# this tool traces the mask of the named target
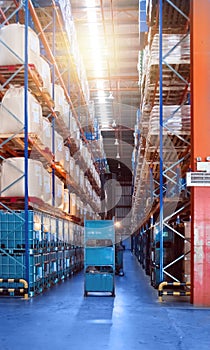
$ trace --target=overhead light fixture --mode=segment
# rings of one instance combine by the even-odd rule
[[[118,139],[115,139],[115,141],[114,145],[119,145]]]
[[[117,151],[116,159],[120,159],[119,151],[118,153]]]
[[[112,127],[115,128],[116,128],[117,125],[115,120],[113,120]]]
[[[118,165],[118,169],[122,168],[121,167],[119,162]]]
[[[108,99],[113,100],[114,100],[114,97],[111,91],[109,93]]]

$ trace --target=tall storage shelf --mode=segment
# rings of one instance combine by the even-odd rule
[[[151,277],[151,284],[156,287],[162,280],[171,281],[189,282],[189,269],[185,268],[185,263],[190,257],[190,238],[187,230],[190,218],[190,194],[186,186],[186,172],[190,165],[191,122],[190,115],[190,44],[189,23],[190,1],[165,1],[148,1],[146,10],[147,22],[149,29],[139,70],[141,95],[140,109],[141,113],[138,123],[140,134],[137,150],[135,154],[136,158],[133,200],[133,213],[132,217],[134,235],[132,241],[134,251],[146,271]]]
[[[89,292],[110,292],[114,297],[115,293],[115,284],[114,280],[115,276],[115,236],[114,221],[112,220],[93,221],[87,220],[84,226],[84,295],[87,296]]]
[[[71,17],[65,18],[66,8],[70,6],[69,2],[39,1],[33,4],[30,0],[18,5],[15,1],[6,1],[1,4],[0,44],[1,48],[0,69],[1,86],[0,91],[0,111],[1,125],[0,146],[1,168],[0,223],[0,276],[3,294],[18,295],[23,289],[19,279],[28,281],[29,295],[33,296],[83,268],[83,218],[86,213],[87,217],[97,219],[100,211],[100,178],[95,166],[93,157],[82,126],[83,121],[78,113],[80,105],[88,106],[88,88],[83,68],[75,67],[78,52],[72,53],[72,44],[65,20],[73,22]],[[92,122],[87,110],[85,130],[92,131]],[[88,213],[84,211],[88,205]]]

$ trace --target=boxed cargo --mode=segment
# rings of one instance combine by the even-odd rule
[[[68,173],[70,173],[70,151],[69,147],[64,146],[64,166],[63,164],[64,170]]]
[[[15,158],[10,158],[3,160],[1,171],[1,197],[25,197],[25,186],[24,167],[25,161],[23,157],[17,157]],[[32,159],[28,159],[28,195],[31,197],[35,197],[39,198],[43,200],[43,167],[41,162]]]
[[[24,128],[25,122],[24,118],[25,114],[25,107],[24,103],[25,95],[25,91],[24,87],[10,87],[6,92],[2,100],[2,104],[0,107],[1,129],[1,133],[24,133]],[[38,102],[32,94],[28,90],[28,132],[37,134],[41,138],[42,128],[43,124],[42,111],[41,107]]]
[[[60,115],[63,115],[64,113],[64,108],[65,96],[63,88],[60,85],[56,84],[51,84],[51,88],[52,96],[54,100],[55,105],[54,109],[57,113],[58,111]],[[54,95],[53,93],[54,90]]]
[[[70,193],[70,215],[75,216],[77,216],[77,212],[76,199],[77,198],[76,194],[72,193]]]
[[[52,191],[51,180],[52,174],[49,174],[43,167],[43,198],[44,202],[51,205],[52,203]]]
[[[55,162],[61,163],[59,164],[62,166],[64,166],[64,141],[62,136],[60,135],[55,131]]]
[[[43,128],[41,136],[41,140],[43,145],[51,151],[52,151],[52,126],[48,119],[47,118],[43,118]]]
[[[83,190],[84,188],[84,172],[81,168],[80,170],[80,186]]]
[[[73,157],[70,157],[70,174],[73,179],[75,176],[75,161]]]
[[[25,60],[25,25],[17,23],[14,23],[1,27],[0,32],[0,53],[1,51],[0,60],[0,65],[11,65],[22,64]],[[40,44],[38,35],[29,27],[28,30],[28,63],[37,66],[39,55],[40,57]]]
[[[64,205],[63,210],[65,213],[69,213],[70,211],[70,200],[69,189],[64,189]]]
[[[62,181],[56,176],[55,177],[55,207],[61,209],[63,209],[64,201],[64,185]]]
[[[75,175],[74,179],[77,184],[79,184],[80,178],[80,168],[78,164],[76,164],[75,167]]]
[[[63,106],[63,112],[61,116],[61,118],[62,118],[65,125],[68,130],[70,131],[70,120],[72,116],[71,113],[69,105],[67,101],[65,100],[64,99]]]
[[[50,95],[52,94],[51,77],[50,67],[47,61],[41,56],[37,57],[37,69],[42,79],[43,83],[43,88],[47,90],[47,91]]]

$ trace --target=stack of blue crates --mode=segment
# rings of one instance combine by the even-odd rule
[[[81,242],[81,236],[79,241],[77,235],[83,236],[83,228],[77,225],[72,223],[68,220],[56,218],[48,214],[37,211],[30,210],[28,213],[28,232],[29,254],[29,295],[32,296],[41,292],[45,289],[50,287],[59,281],[70,276],[75,272],[83,269],[83,247],[77,245]],[[0,211],[0,278],[9,279],[25,279],[26,273],[25,228],[25,217],[24,211],[16,211],[11,213],[6,211]],[[16,283],[6,286],[5,281],[3,287],[12,288],[22,288],[22,286]],[[75,231],[74,239],[70,233],[72,229]],[[75,243],[77,237],[77,242]]]

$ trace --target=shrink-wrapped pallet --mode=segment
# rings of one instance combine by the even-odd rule
[[[70,151],[69,147],[65,146],[64,147],[64,166],[63,166],[65,171],[68,173],[70,173]]]
[[[75,216],[77,216],[77,212],[76,199],[76,197],[77,199],[76,194],[72,193],[70,193],[70,215]]]
[[[65,213],[69,213],[70,205],[70,200],[69,189],[64,189],[64,205],[63,210]]]
[[[70,157],[70,175],[74,180],[75,176],[75,161],[73,157]]]
[[[188,132],[190,131],[190,106],[188,105],[184,105],[181,107],[178,105],[169,105],[171,106],[164,105],[163,108],[163,115],[164,125],[174,132],[180,133],[178,132],[181,130]],[[149,127],[151,132],[154,131],[159,132],[159,108],[158,106],[154,106],[151,112],[150,117],[150,123]]]
[[[60,115],[63,115],[64,113],[64,107],[65,97],[63,88],[60,85],[56,84],[51,84],[51,87],[52,97],[54,100],[55,105],[54,109],[55,111],[60,113]],[[53,89],[54,91],[54,97],[53,94]]]
[[[80,199],[77,195],[76,201],[76,205],[77,217],[80,217]]]
[[[52,182],[51,180],[52,174],[49,174],[44,168],[43,170],[43,198],[44,202],[51,205],[52,203],[52,188],[51,184]]]
[[[73,115],[72,116],[70,120],[70,133],[72,138],[76,140],[81,140],[80,139],[79,134],[80,136],[79,128],[75,119]],[[78,148],[79,146],[79,141],[77,143]]]
[[[47,118],[43,118],[43,127],[41,135],[41,140],[44,146],[50,150],[48,151],[52,151],[52,126],[51,124]]]
[[[1,197],[25,197],[25,187],[24,166],[25,161],[23,157],[17,157],[15,158],[10,158],[3,160],[1,172]],[[28,193],[29,197],[35,197],[43,199],[43,167],[41,162],[32,159],[28,159]]]
[[[61,163],[60,164],[62,167],[64,164],[64,144],[63,137],[60,135],[55,131],[55,162]]]
[[[81,168],[80,170],[80,186],[83,190],[84,188],[84,172]]]
[[[178,64],[184,62],[188,62],[189,64],[190,56],[190,39],[189,35],[177,34],[163,34],[162,37],[162,55],[167,63],[172,64]],[[152,43],[151,47],[150,56],[151,64],[159,64],[159,34],[155,34]],[[168,54],[169,52],[170,50],[170,54]]]
[[[50,67],[47,61],[41,56],[39,56],[37,62],[38,60],[37,69],[42,79],[43,83],[43,89],[44,87],[51,96],[52,93],[51,76]]]
[[[25,25],[17,23],[14,23],[4,26],[0,29],[0,53],[1,51],[0,60],[0,65],[11,65],[22,64],[25,60]],[[28,63],[37,65],[40,54],[40,44],[38,36],[29,26],[28,31]]]
[[[84,205],[82,201],[80,199],[80,209],[79,207],[80,211],[80,216],[82,219],[84,212],[83,208],[84,210]]]
[[[24,99],[25,98],[24,93],[24,87],[12,87],[7,90],[2,100],[2,104],[0,107],[0,118],[1,128],[0,133],[22,133],[24,132],[23,128],[25,123],[24,118],[25,114]],[[41,139],[42,125],[42,112],[41,107],[33,95],[28,91],[28,132],[38,134]]]
[[[78,164],[76,164],[75,167],[74,171],[75,169],[75,175],[74,179],[77,184],[79,185],[80,177],[80,168]]]
[[[64,99],[63,106],[63,112],[61,116],[62,119],[67,129],[70,130],[70,125],[71,113],[69,105],[67,101],[65,100]]]
[[[56,176],[55,177],[55,207],[61,209],[63,209],[64,201],[64,185],[62,181]]]

